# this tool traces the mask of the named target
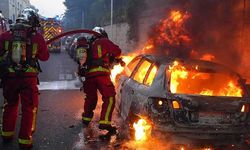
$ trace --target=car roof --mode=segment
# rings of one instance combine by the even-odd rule
[[[197,65],[201,68],[207,68],[213,70],[217,72],[226,72],[231,74],[234,75],[241,76],[238,73],[227,67],[221,64],[214,62],[202,60],[196,59],[184,59],[175,57],[159,56],[151,54],[142,54],[137,56],[140,57],[146,58],[150,60],[159,64],[160,65],[170,65],[175,61],[176,61],[180,62],[186,66],[192,66]]]

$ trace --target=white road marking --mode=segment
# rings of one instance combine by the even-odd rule
[[[44,82],[40,82],[40,85],[38,85],[39,90],[72,90],[79,89],[82,84],[81,84],[79,80],[74,80],[70,81],[60,81]]]

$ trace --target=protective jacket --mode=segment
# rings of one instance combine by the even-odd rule
[[[114,109],[115,103],[115,89],[113,84],[110,78],[110,66],[111,62],[110,58],[115,58],[121,56],[121,49],[116,45],[106,38],[99,38],[101,39],[96,39],[92,45],[88,54],[87,61],[89,67],[84,84],[84,91],[86,95],[84,106],[84,112],[82,118],[83,124],[88,124],[92,120],[95,108],[98,100],[97,91],[98,90],[102,96],[102,100],[103,102],[102,107],[99,124],[101,126],[111,126],[112,114]]]
[[[87,63],[88,61],[89,70],[86,77],[91,77],[101,75],[110,75],[110,68],[109,68],[111,63],[110,59],[113,58],[119,57],[121,54],[121,49],[111,41],[109,39],[105,38],[99,38],[94,41],[91,48],[90,54],[88,54]]]
[[[4,139],[9,139],[14,137],[15,131],[15,126],[18,114],[18,107],[19,101],[21,101],[22,107],[22,116],[20,129],[19,133],[18,140],[19,145],[26,146],[28,147],[32,145],[32,133],[35,131],[36,117],[38,105],[38,98],[37,75],[39,71],[35,63],[36,60],[40,60],[44,61],[49,58],[49,53],[44,39],[40,33],[34,32],[27,32],[31,35],[26,39],[17,39],[17,36],[14,36],[13,31],[8,31],[0,35],[0,62],[1,66],[7,72],[4,78],[3,86],[4,106],[3,111],[2,134],[1,134]],[[20,33],[14,33],[17,35]]]

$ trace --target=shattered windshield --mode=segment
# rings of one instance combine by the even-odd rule
[[[240,78],[235,75],[232,75],[226,72],[221,72],[208,68],[201,68],[197,65],[193,66],[192,68],[186,67],[176,61],[168,68],[167,73],[170,78],[170,90],[172,93],[187,94],[194,94],[210,96],[223,96],[238,97],[242,97],[242,90],[238,82]]]

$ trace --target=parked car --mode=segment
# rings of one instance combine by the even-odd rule
[[[48,46],[49,52],[54,53],[61,53],[62,46],[61,41],[62,40],[58,40],[53,42],[49,45]]]
[[[132,60],[126,67],[122,74],[118,77],[117,99],[117,105],[121,118],[131,126],[135,121],[141,117],[146,117],[149,122],[152,122],[152,133],[163,133],[170,140],[178,144],[178,142],[214,144],[218,145],[237,144],[246,140],[250,130],[249,103],[249,94],[246,89],[246,85],[244,80],[238,74],[223,66],[215,63],[199,60],[185,60],[170,58],[162,58],[151,55],[139,55]]]
[[[71,58],[75,59],[75,50],[77,46],[77,38],[79,37],[74,37],[74,39],[71,44],[68,52],[70,53],[68,54],[72,57]]]
[[[73,41],[73,37],[72,36],[68,36],[67,38],[66,36],[65,43],[65,49],[68,53],[70,48],[70,47]]]
[[[0,34],[6,31],[7,31],[7,24],[6,20],[2,14],[0,10]]]

